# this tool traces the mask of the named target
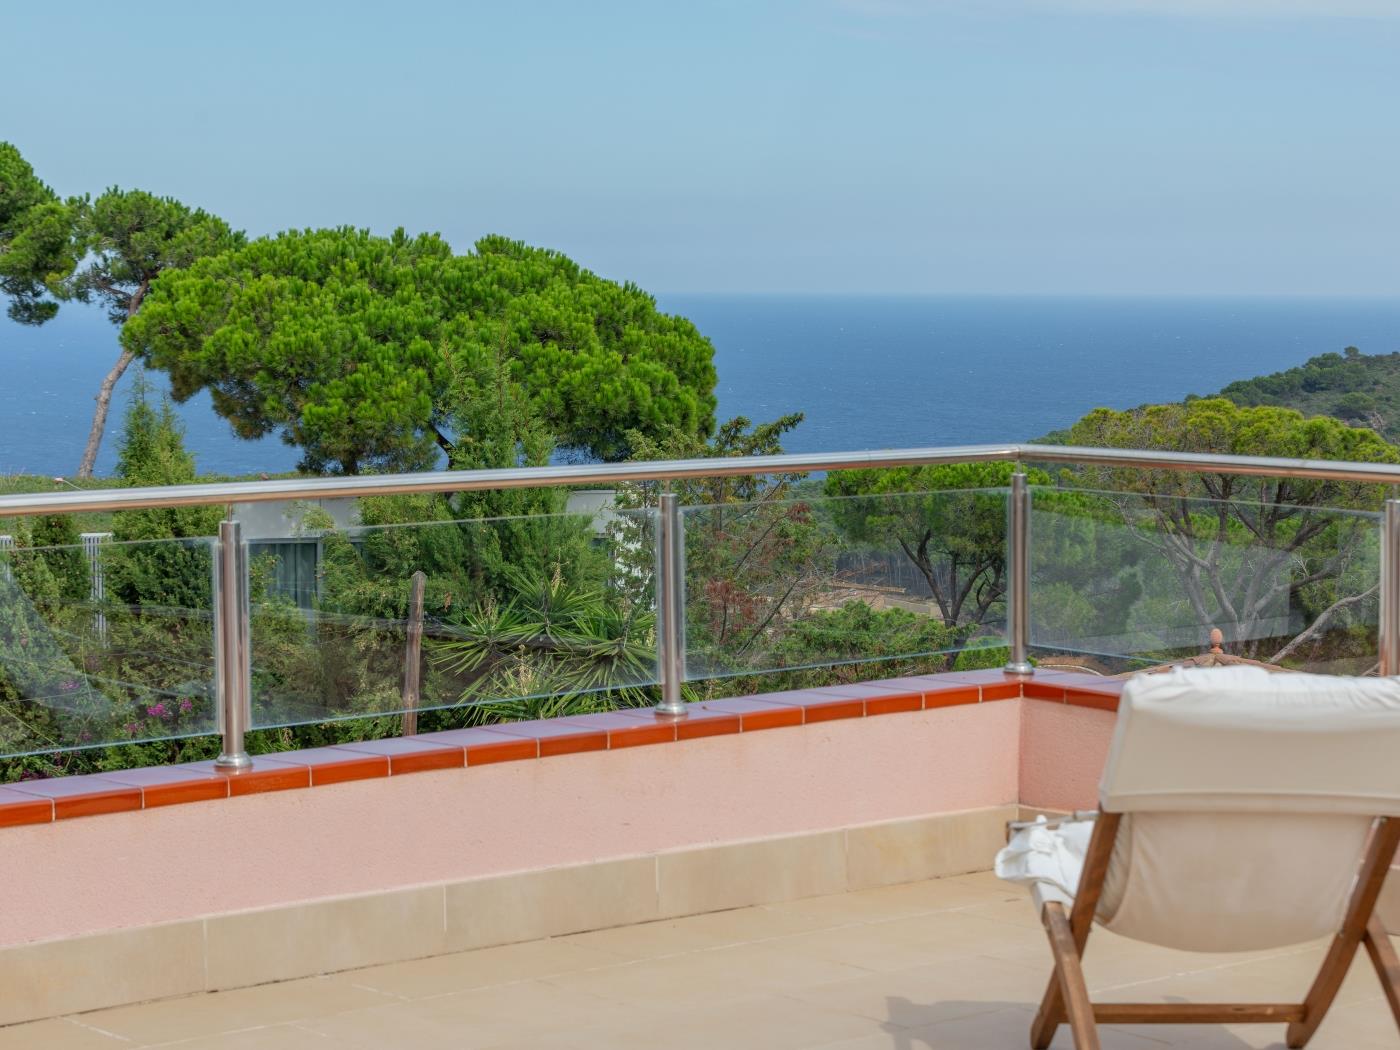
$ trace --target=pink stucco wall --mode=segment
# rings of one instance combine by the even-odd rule
[[[1008,700],[611,751],[376,779],[0,830],[0,946],[253,908],[711,844],[820,830],[1011,803],[1017,801],[1022,708],[1049,707],[1034,701]]]
[[[1028,806],[1057,810],[1091,809],[1097,807],[1097,787],[1107,756],[1116,713],[1084,707],[1024,700],[1022,704],[1019,756],[1019,794],[1021,803]]]

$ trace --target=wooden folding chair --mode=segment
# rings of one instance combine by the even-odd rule
[[[1069,1023],[1077,1050],[1098,1050],[1097,1024],[1284,1023],[1288,1047],[1304,1047],[1325,1017],[1360,946],[1365,945],[1395,1020],[1400,1027],[1400,961],[1374,910],[1400,842],[1400,681],[1277,674],[1235,669],[1187,671],[1134,679],[1124,692],[1100,794],[1100,805],[1071,902],[1066,900],[1062,861],[1058,883],[1030,874],[1013,879],[1031,885],[1049,940],[1055,968],[1030,1031],[1033,1048],[1047,1049],[1061,1024]],[[1331,935],[1330,948],[1302,1002],[1248,1003],[1092,1003],[1080,962],[1094,921],[1117,933],[1150,943],[1196,951],[1228,951],[1283,947]],[[1183,848],[1197,835],[1203,849]]]
[[[1070,1024],[1077,1050],[1099,1050],[1097,1024],[1130,1024],[1287,1023],[1286,1044],[1292,1048],[1304,1048],[1331,1006],[1359,947],[1364,944],[1375,968],[1394,1017],[1400,1026],[1400,960],[1373,911],[1400,841],[1400,821],[1380,817],[1374,829],[1341,925],[1311,987],[1302,1003],[1124,1003],[1096,1004],[1090,1001],[1081,963],[1121,822],[1121,814],[1099,812],[1071,913],[1067,916],[1061,901],[1047,901],[1041,911],[1054,959],[1054,970],[1031,1029],[1031,1045],[1037,1050],[1048,1049],[1060,1024]]]

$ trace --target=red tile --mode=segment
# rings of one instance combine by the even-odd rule
[[[312,787],[358,780],[389,776],[389,761],[387,756],[363,753],[329,746],[260,756],[257,761],[309,767]]]
[[[1065,697],[1065,688],[1061,685],[1055,684],[1054,679],[1046,680],[1038,675],[1024,681],[1022,685],[1022,695],[1027,698],[1064,702]]]
[[[105,779],[141,788],[144,808],[224,798],[230,793],[227,777],[211,772],[192,770],[186,765],[136,768],[104,774]]]
[[[40,798],[4,787],[0,787],[0,827],[5,827],[52,822],[54,818],[54,804],[52,799]]]
[[[923,687],[896,684],[888,679],[821,688],[819,692],[830,695],[838,695],[862,700],[864,704],[863,714],[867,715],[917,711],[923,708]]]
[[[864,698],[841,691],[851,687],[835,687],[831,689],[817,689],[772,695],[782,698],[783,702],[795,704],[803,709],[805,723],[812,723],[864,716]]]
[[[531,738],[537,740],[539,758],[607,749],[609,736],[605,729],[591,727],[585,724],[573,724],[569,719],[540,719],[527,721],[494,724],[489,727],[491,732],[509,736]]]
[[[676,720],[659,717],[650,709],[643,711],[618,711],[592,714],[561,719],[561,724],[570,724],[584,731],[602,731],[606,733],[608,750],[636,746],[672,742],[677,739]]]
[[[394,775],[464,767],[466,757],[463,745],[429,741],[415,736],[366,741],[334,745],[338,749],[387,757],[389,764],[389,774]]]
[[[702,709],[707,717],[737,716],[739,720],[739,731],[746,732],[801,725],[803,721],[803,709],[799,706],[770,699],[776,694],[767,694],[756,697],[727,698],[702,702],[694,706]]]
[[[1023,680],[1019,678],[1011,678],[999,683],[988,683],[981,686],[981,698],[982,702],[1011,699],[1020,699],[1023,695]]]
[[[708,703],[693,703],[687,705],[687,714],[676,722],[678,741],[741,733],[742,724],[740,712],[713,707]]]
[[[1120,697],[1117,693],[1093,692],[1086,690],[1066,690],[1066,704],[1107,711],[1118,711]]]
[[[926,700],[922,691],[910,691],[906,689],[894,689],[885,692],[885,695],[870,695],[865,698],[865,712],[867,716],[918,711],[923,709]]]
[[[981,689],[975,685],[944,682],[926,691],[924,698],[924,709],[930,709],[979,703],[981,696]]]
[[[190,769],[210,770],[227,778],[230,796],[240,796],[275,791],[311,787],[311,772],[308,766],[295,764],[268,756],[254,756],[252,767],[243,771],[231,772],[214,769],[212,761],[188,764]]]
[[[420,734],[416,739],[422,742],[460,747],[464,750],[466,766],[470,767],[501,762],[538,758],[539,754],[538,742],[533,738],[522,738],[497,732],[495,727],[489,728],[479,727]]]
[[[141,788],[115,782],[96,775],[86,775],[25,781],[10,785],[11,790],[53,800],[54,820],[142,809]]]

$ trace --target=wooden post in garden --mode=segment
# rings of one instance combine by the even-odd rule
[[[412,575],[402,695],[403,708],[402,731],[403,736],[417,735],[417,709],[420,697],[421,648],[426,577],[424,571],[419,570]]]

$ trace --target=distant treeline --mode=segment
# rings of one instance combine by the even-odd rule
[[[1400,443],[1400,353],[1364,355],[1355,347],[1347,347],[1343,352],[1322,354],[1295,368],[1229,384],[1219,394],[1240,406],[1265,405],[1294,408],[1309,416],[1328,414],[1352,425],[1369,427],[1393,443]]]

